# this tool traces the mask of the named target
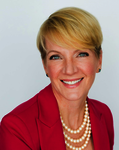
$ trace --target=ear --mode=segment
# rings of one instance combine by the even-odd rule
[[[98,59],[98,64],[96,73],[99,73],[99,69],[103,68],[102,67],[102,49],[100,52],[100,55]]]

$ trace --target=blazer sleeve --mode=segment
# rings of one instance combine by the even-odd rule
[[[0,150],[32,150],[33,148],[32,141],[30,137],[29,130],[28,132],[27,128],[22,120],[16,116],[11,114],[9,114],[5,116],[2,120],[0,126]]]

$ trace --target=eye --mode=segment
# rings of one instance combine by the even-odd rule
[[[55,60],[60,59],[60,56],[56,55],[52,55],[50,58],[50,60]]]
[[[81,54],[80,52],[78,56],[81,57],[86,57],[90,55],[86,52],[81,52]]]

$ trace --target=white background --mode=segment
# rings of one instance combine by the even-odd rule
[[[37,49],[36,45],[36,41],[37,33],[41,25],[46,18],[52,13],[58,9],[64,7],[70,6],[74,6],[79,7],[88,11],[97,17],[101,25],[104,38],[102,47],[103,49],[103,64],[101,73],[97,74],[95,82],[89,93],[89,97],[94,98],[103,102],[107,104],[110,108],[112,112],[114,118],[115,136],[115,143],[114,150],[118,150],[119,132],[119,82],[119,8],[119,4],[118,0],[70,0],[72,1],[66,0],[0,0],[0,120],[6,114],[19,104],[27,100],[33,96],[38,92],[44,87],[50,83],[49,79],[45,75],[42,65],[41,61],[40,54]]]

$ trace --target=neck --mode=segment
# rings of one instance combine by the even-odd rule
[[[64,121],[67,125],[68,126],[73,129],[77,129],[81,124],[83,121],[84,114],[85,104],[86,97],[82,99],[73,101],[64,99],[65,98],[59,98],[56,96],[55,96],[57,100],[59,108],[60,114],[61,114]]]

